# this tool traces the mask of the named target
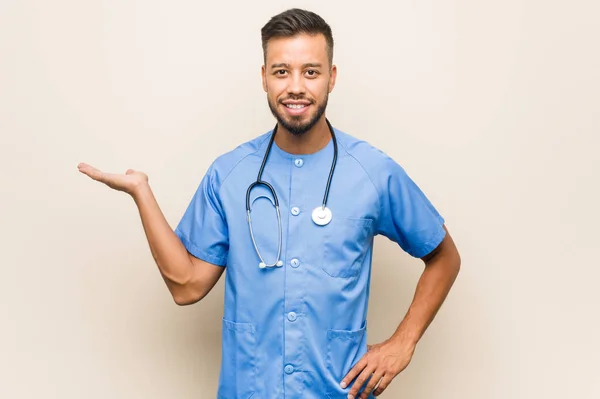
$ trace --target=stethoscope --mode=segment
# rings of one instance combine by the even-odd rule
[[[274,139],[277,129],[277,124],[273,131],[256,180],[247,188],[246,202],[247,218],[252,241],[257,254],[260,260],[259,268],[282,267],[284,261],[280,260],[282,247],[282,226],[278,198],[272,185],[261,179]],[[251,190],[258,185],[262,185],[268,188],[272,195],[273,199],[265,195],[258,195],[252,202],[259,198],[264,197],[268,199],[275,206],[278,222],[278,247],[277,258],[273,264],[267,264],[261,255],[254,237],[251,218],[251,207],[250,198]],[[332,214],[330,209],[326,206],[332,179],[337,160],[337,156],[338,150],[336,137],[333,128],[328,120],[326,119],[332,138],[334,147],[334,152],[333,159],[328,178],[322,205],[315,208],[312,212],[312,219],[314,223],[320,226],[324,226],[330,223],[332,219]]]

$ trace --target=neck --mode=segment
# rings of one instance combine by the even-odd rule
[[[274,140],[278,147],[287,153],[300,155],[303,154],[311,154],[325,148],[331,138],[331,134],[324,115],[323,115],[319,121],[308,131],[300,135],[294,135],[278,123],[277,129],[277,133]]]

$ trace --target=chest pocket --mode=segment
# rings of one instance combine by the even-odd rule
[[[328,225],[323,227],[323,254],[321,267],[326,273],[332,277],[346,278],[355,276],[360,273],[362,264],[365,256],[372,242],[372,219],[344,218],[334,217]]]

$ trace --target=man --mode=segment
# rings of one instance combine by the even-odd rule
[[[445,298],[459,271],[460,258],[441,216],[401,167],[381,151],[331,126],[325,116],[328,95],[335,86],[337,69],[333,61],[333,41],[330,27],[320,16],[308,11],[292,9],[273,17],[262,29],[264,60],[262,80],[270,108],[277,121],[277,127],[217,158],[207,172],[177,228],[172,232],[153,196],[145,173],[129,170],[123,175],[108,174],[81,163],[80,171],[112,188],[130,193],[138,207],[153,256],[177,305],[193,304],[208,294],[226,268],[225,305],[222,326],[222,359],[218,399],[365,398],[380,395],[410,361],[416,345]],[[425,269],[418,284],[412,305],[393,335],[384,342],[366,347],[366,324],[373,237],[381,233],[399,244],[406,252],[425,261]]]

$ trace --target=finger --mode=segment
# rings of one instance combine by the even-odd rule
[[[372,375],[365,388],[361,394],[360,399],[367,399],[370,394],[377,386],[384,373],[376,371]]]
[[[378,386],[376,388],[373,393],[374,396],[379,396],[388,386],[391,381],[391,377],[390,379],[387,375],[384,375],[381,379]]]
[[[98,181],[103,181],[104,173],[97,169],[89,165],[84,163],[80,163],[78,166],[79,171],[85,174],[91,178]]]
[[[346,388],[362,370],[366,367],[367,363],[365,357],[363,356],[359,362],[355,364],[355,365],[348,373],[343,379],[340,383],[341,388]]]
[[[87,175],[94,180],[103,183],[111,188],[119,190],[123,189],[125,183],[124,179],[124,175],[103,172],[89,165],[83,164],[80,168],[81,172]]]
[[[348,398],[356,398],[360,389],[374,373],[376,369],[376,366],[371,366],[369,367],[365,367],[356,379],[350,391],[349,390]]]

